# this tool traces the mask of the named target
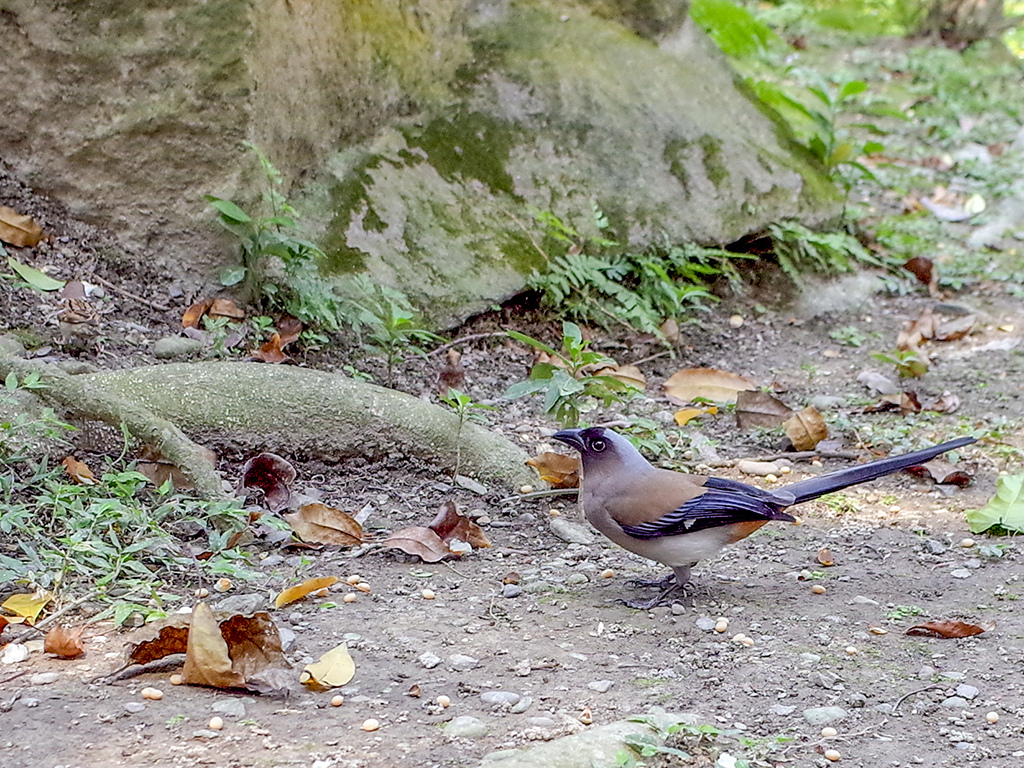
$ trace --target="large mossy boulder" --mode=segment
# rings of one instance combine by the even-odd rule
[[[260,180],[240,141],[253,141],[284,171],[292,198],[329,254],[328,275],[362,269],[408,293],[439,325],[461,318],[521,289],[529,272],[544,265],[534,212],[547,210],[584,232],[594,227],[594,205],[607,215],[618,240],[637,249],[656,242],[728,243],[779,219],[796,218],[813,225],[837,214],[838,196],[818,167],[744,89],[716,49],[685,17],[685,3],[592,2],[587,6],[489,0],[423,0],[413,8],[396,0],[313,2],[309,0],[238,0],[51,3],[1,0],[0,43],[7,50],[13,76],[0,81],[8,117],[0,125],[0,154],[26,181],[64,201],[79,215],[123,234],[125,247],[138,255],[207,275],[234,257],[234,245],[217,230],[201,196],[207,192],[249,203],[258,197]]]

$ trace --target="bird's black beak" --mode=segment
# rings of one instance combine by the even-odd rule
[[[583,453],[585,450],[585,445],[580,433],[583,431],[579,429],[567,429],[556,433],[551,437]]]

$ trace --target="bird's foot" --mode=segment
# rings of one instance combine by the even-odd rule
[[[671,576],[660,585],[664,588],[657,596],[650,600],[622,599],[616,600],[629,608],[640,610],[649,610],[661,606],[670,606],[678,602],[694,604],[693,594],[689,583],[679,585]]]
[[[670,573],[662,579],[653,580],[639,579],[631,579],[626,581],[625,584],[630,587],[642,589],[649,589],[656,588],[664,591],[674,587],[676,583],[674,573]]]

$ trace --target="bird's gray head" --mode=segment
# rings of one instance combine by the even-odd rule
[[[601,427],[591,427],[583,429],[569,429],[560,431],[553,435],[554,439],[572,447],[580,452],[585,470],[599,465],[608,466],[617,465],[623,468],[638,469],[651,466],[626,438],[607,428]]]

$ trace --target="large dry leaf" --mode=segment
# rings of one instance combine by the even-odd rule
[[[983,626],[969,623],[958,620],[945,620],[928,622],[911,627],[906,631],[907,635],[925,636],[948,639],[975,636],[994,629],[994,624]]]
[[[949,484],[964,487],[970,484],[972,477],[968,472],[957,468],[947,461],[940,459],[934,459],[925,464],[909,467],[905,471],[910,474],[923,478],[929,478],[938,484]]]
[[[406,553],[420,557],[425,562],[431,563],[457,556],[433,529],[422,526],[412,526],[396,531],[382,541],[382,545],[386,548],[396,548]]]
[[[737,393],[736,406],[736,415],[737,427],[742,430],[757,428],[772,428],[781,424],[791,417],[794,411],[769,393],[757,390],[744,390]]]
[[[283,351],[286,346],[297,338],[297,336],[282,336],[280,333],[276,332],[272,334],[271,338],[250,355],[250,359],[272,364],[278,364],[292,361],[292,358]]]
[[[188,329],[188,328],[197,329],[203,316],[207,313],[213,303],[213,299],[207,299],[200,302],[195,303],[188,308],[184,313],[182,317],[182,327]]]
[[[0,616],[0,635],[2,635],[4,629],[10,622],[5,616]]]
[[[489,548],[491,544],[481,528],[472,520],[458,513],[455,503],[449,500],[443,503],[435,517],[428,527],[434,531],[446,544],[456,539],[468,543],[475,548]]]
[[[934,401],[923,407],[926,410],[941,413],[952,413],[958,410],[961,404],[961,398],[950,391],[946,391]]]
[[[538,472],[541,479],[548,483],[554,488],[578,488],[580,479],[581,463],[580,457],[552,452],[544,452],[526,461],[527,465],[534,467]]]
[[[98,482],[94,475],[87,465],[71,456],[67,456],[61,462],[64,467],[67,474],[76,484],[87,485],[96,485]]]
[[[266,452],[249,459],[243,467],[240,485],[243,490],[254,486],[263,490],[267,507],[273,512],[277,512],[287,507],[290,497],[290,487],[297,474],[293,466],[285,459],[275,454]]]
[[[301,540],[309,543],[330,544],[345,546],[354,546],[363,542],[363,533],[361,525],[345,512],[321,503],[314,502],[303,505],[296,512],[283,514],[283,516]]]
[[[176,490],[188,490],[194,487],[177,466],[164,460],[158,451],[151,446],[146,445],[141,449],[139,458],[136,463],[136,470],[147,477],[157,488],[162,487],[169,479]],[[212,450],[204,446],[200,446],[200,451],[212,467],[216,467],[218,459],[217,454]]]
[[[915,392],[908,391],[883,396],[875,404],[867,406],[863,409],[863,413],[899,412],[903,415],[920,412],[922,408]]]
[[[342,644],[325,653],[317,662],[306,665],[300,676],[300,682],[314,689],[326,689],[343,686],[353,678],[355,673],[355,665],[348,651],[346,644]]]
[[[283,606],[296,601],[315,591],[331,586],[339,580],[334,576],[309,579],[297,585],[287,588],[280,593],[275,600],[275,608],[279,608]]]
[[[784,427],[787,435],[796,451],[802,451],[813,450],[816,445],[828,436],[828,429],[820,413],[813,406],[810,406],[795,414],[785,422]]]
[[[218,298],[213,300],[207,312],[211,318],[218,317],[224,317],[231,320],[240,321],[245,320],[245,312],[234,300],[227,298]]]
[[[0,240],[16,247],[22,248],[27,247],[36,247],[42,238],[42,227],[31,216],[20,214],[16,211],[6,206],[0,206]]]
[[[646,386],[646,378],[637,366],[631,365],[619,365],[604,367],[594,372],[594,376],[607,376],[615,379],[629,386],[642,391]]]
[[[259,612],[250,617],[234,615],[220,623],[206,603],[200,602],[194,607],[189,630],[185,662],[182,677],[184,683],[222,688],[246,688],[248,680],[270,668],[287,666],[281,647],[280,635],[267,612]]]
[[[135,635],[135,640],[125,647],[128,664],[144,664],[171,655],[187,652],[190,616],[176,615],[140,629]]]
[[[48,631],[44,640],[44,652],[53,654],[59,657],[68,659],[80,656],[84,653],[84,645],[82,639],[85,625],[74,628],[70,628],[62,626],[55,626]]]
[[[739,391],[756,389],[754,384],[741,376],[720,370],[708,368],[694,368],[677,371],[665,383],[665,391],[669,400],[679,405],[686,405],[698,399],[710,400],[714,402],[735,403]]]
[[[34,592],[14,594],[7,598],[0,606],[17,615],[23,617],[30,624],[34,624],[44,607],[53,599],[53,595],[44,589],[38,589]]]

